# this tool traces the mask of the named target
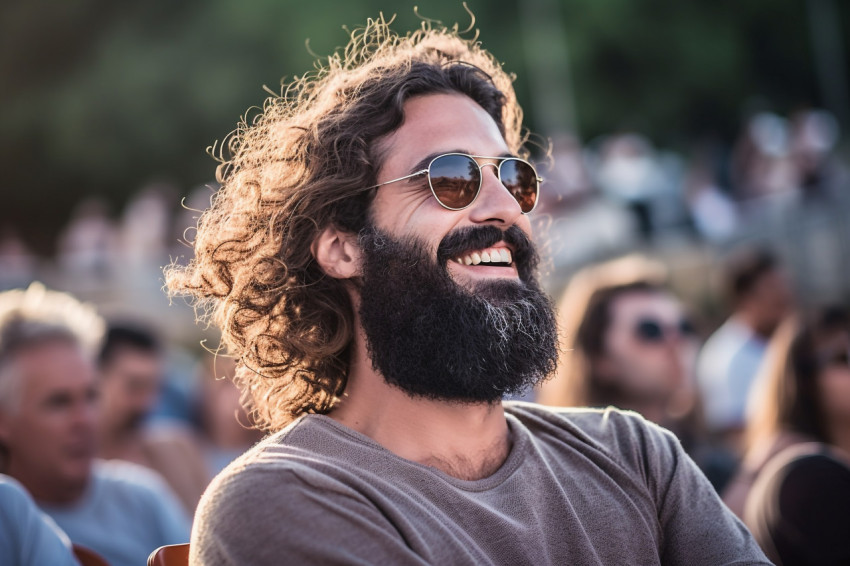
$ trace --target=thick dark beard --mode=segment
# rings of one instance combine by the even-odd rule
[[[368,225],[360,234],[363,268],[359,314],[373,368],[390,384],[415,397],[460,402],[495,402],[510,394],[520,394],[541,381],[555,370],[558,352],[557,329],[552,304],[533,277],[538,257],[525,233],[515,226],[505,232],[496,227],[475,227],[451,233],[441,244],[435,261],[420,240],[412,238],[397,240]],[[445,262],[466,252],[491,246],[504,239],[515,247],[513,257],[520,276],[519,280],[498,280],[479,283],[470,291],[454,282],[447,271]]]

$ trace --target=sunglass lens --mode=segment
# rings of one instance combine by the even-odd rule
[[[471,204],[475,198],[480,187],[480,171],[475,161],[468,156],[453,154],[437,157],[430,165],[429,173],[431,188],[438,201],[444,206],[451,209],[461,209]]]
[[[522,212],[527,213],[531,211],[535,206],[538,194],[538,185],[536,171],[527,163],[517,159],[506,159],[501,163],[499,172],[501,181],[515,198],[520,205]]]
[[[655,342],[663,340],[664,332],[659,323],[649,320],[645,320],[638,323],[636,327],[636,333],[639,339],[649,342]]]
[[[696,329],[694,325],[689,319],[684,319],[680,321],[679,327],[679,331],[682,336],[689,337],[696,336]]]

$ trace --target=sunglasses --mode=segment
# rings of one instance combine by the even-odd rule
[[[837,366],[850,367],[850,350],[841,349],[841,350],[820,357],[821,367],[830,367]]]
[[[671,337],[672,333],[676,332],[682,337],[692,337],[696,335],[696,331],[692,323],[686,319],[681,319],[676,325],[667,325],[655,319],[646,318],[641,320],[635,325],[634,332],[636,337],[641,341],[647,343],[659,343]]]
[[[498,178],[520,205],[521,213],[528,214],[536,207],[539,193],[539,184],[543,181],[529,162],[516,157],[492,157],[454,153],[447,153],[433,158],[426,169],[370,187],[374,188],[426,174],[431,192],[442,207],[453,211],[461,210],[471,205],[479,195],[482,184],[482,168],[489,165],[496,168]],[[486,163],[480,166],[476,159],[496,160],[498,163]]]

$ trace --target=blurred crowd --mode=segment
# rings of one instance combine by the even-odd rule
[[[550,264],[544,279],[558,304],[563,355],[556,375],[525,398],[552,405],[613,406],[636,411],[674,432],[732,510],[745,521],[769,556],[814,556],[814,563],[830,563],[848,544],[835,534],[850,532],[850,313],[850,235],[844,219],[850,212],[850,175],[838,152],[840,133],[834,117],[815,109],[786,117],[763,112],[749,118],[732,148],[705,139],[687,159],[659,149],[637,132],[612,133],[583,145],[569,134],[553,138],[553,160],[534,220]],[[240,405],[231,359],[214,353],[217,337],[195,327],[189,306],[169,303],[162,290],[161,266],[187,260],[192,227],[214,193],[214,187],[198,187],[176,208],[178,190],[158,184],[139,191],[116,221],[103,201],[89,200],[75,208],[51,259],[36,258],[11,230],[0,234],[0,291],[0,314],[0,472],[0,498],[26,508],[33,501],[49,518],[47,535],[26,529],[42,552],[60,552],[74,543],[94,549],[114,565],[141,564],[155,546],[188,540],[190,518],[209,479],[261,437]],[[817,540],[816,556],[794,546],[798,540]],[[19,379],[8,385],[12,365]]]

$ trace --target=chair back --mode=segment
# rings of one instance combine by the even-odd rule
[[[189,562],[189,552],[190,546],[188,542],[184,544],[168,545],[159,547],[150,554],[147,561],[147,566],[188,566]]]

